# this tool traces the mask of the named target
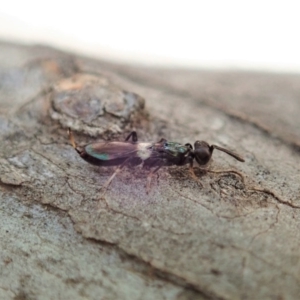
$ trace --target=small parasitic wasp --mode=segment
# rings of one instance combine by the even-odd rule
[[[133,130],[124,141],[105,141],[90,143],[79,148],[75,142],[72,131],[68,129],[69,138],[73,147],[85,161],[94,165],[103,166],[119,166],[116,170],[103,186],[104,189],[107,189],[113,179],[121,170],[126,165],[130,165],[134,166],[142,164],[144,166],[152,169],[147,178],[147,194],[150,190],[151,177],[163,166],[170,166],[174,165],[181,166],[189,164],[189,169],[193,178],[198,181],[198,179],[194,172],[193,166],[194,160],[202,167],[207,165],[211,158],[215,148],[226,153],[239,161],[244,162],[243,158],[237,154],[231,151],[216,145],[210,145],[204,141],[196,141],[193,148],[190,142],[184,145],[176,142],[170,142],[163,138],[157,142],[152,143],[138,142],[137,133]],[[239,173],[235,171],[231,171],[235,173]]]

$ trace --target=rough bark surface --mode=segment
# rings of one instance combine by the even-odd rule
[[[0,299],[295,299],[299,299],[300,291],[300,172],[300,152],[300,79],[299,75],[173,70],[164,70],[118,65],[75,56],[44,47],[29,47],[0,43],[0,191],[1,195],[0,258]],[[150,193],[146,194],[145,184],[148,172],[140,167],[126,168],[115,178],[105,195],[101,197],[101,187],[113,172],[114,168],[100,168],[88,164],[79,157],[68,141],[66,127],[72,127],[78,145],[99,139],[122,139],[135,128],[141,141],[156,141],[162,137],[183,143],[199,140],[233,149],[245,157],[246,163],[238,162],[221,152],[215,152],[210,170],[232,170],[242,173],[243,177],[234,172],[216,173],[196,171],[202,186],[191,178],[187,167],[164,168],[153,179]]]

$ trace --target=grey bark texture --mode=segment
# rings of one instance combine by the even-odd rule
[[[77,56],[40,46],[30,47],[0,42],[0,192],[1,196],[0,257],[0,299],[290,299],[300,299],[300,152],[300,75],[184,70],[163,70],[113,64]],[[72,129],[79,146],[95,140],[124,139],[129,132],[136,129],[140,141],[156,141],[163,137],[183,144],[199,140],[229,148],[244,156],[246,163],[240,163],[224,153],[215,151],[209,170],[230,172],[217,173],[195,170],[202,185],[191,177],[186,166],[162,168],[153,178],[150,193],[146,193],[146,179],[149,172],[139,166],[125,168],[116,176],[103,198],[101,187],[116,169],[91,166],[81,159],[70,144],[67,134],[68,126]]]

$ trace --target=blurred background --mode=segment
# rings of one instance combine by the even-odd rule
[[[27,0],[25,1],[2,1],[0,8],[0,40],[33,44],[44,44],[75,53],[117,62],[141,64],[153,66],[169,66],[195,68],[250,70],[280,72],[300,72],[300,46],[299,37],[300,21],[299,14],[300,2],[296,1],[193,1],[139,1],[135,0],[119,1],[43,1]]]

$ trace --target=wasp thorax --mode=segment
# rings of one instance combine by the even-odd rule
[[[212,153],[211,146],[210,148],[209,144],[203,141],[196,141],[194,145],[194,152],[195,158],[198,164],[201,165],[206,165],[209,161],[211,157]]]

